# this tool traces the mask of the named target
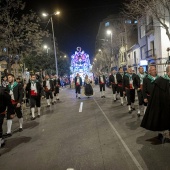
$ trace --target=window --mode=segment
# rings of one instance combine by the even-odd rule
[[[141,49],[141,59],[145,59],[146,53],[145,55],[146,52],[145,47],[144,45]]]
[[[141,25],[140,28],[140,38],[143,38],[145,35],[145,25]]]
[[[105,27],[107,27],[111,25],[109,24],[111,23],[107,22],[105,23]]]

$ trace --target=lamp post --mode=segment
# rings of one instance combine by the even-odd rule
[[[107,34],[111,36],[111,61],[112,59],[113,54],[112,43],[112,31],[111,30],[107,30]],[[110,69],[110,68],[109,67],[109,69]]]
[[[54,13],[49,15],[50,14],[45,13],[41,14],[45,17],[50,16],[51,25],[52,29],[53,40],[54,52],[55,57],[56,69],[56,74],[58,78],[58,63],[57,58],[56,47],[55,40],[54,29],[52,16],[54,15],[58,15],[61,13],[58,11]]]

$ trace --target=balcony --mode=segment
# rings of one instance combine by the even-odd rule
[[[150,22],[146,27],[146,35],[148,35],[154,33],[154,29],[153,22]]]

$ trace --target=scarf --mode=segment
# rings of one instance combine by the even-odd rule
[[[19,83],[15,82],[11,85],[12,84],[8,84],[9,89],[12,91],[13,91],[14,87],[16,87],[18,84]]]
[[[31,80],[31,84],[33,84],[33,85],[38,81],[36,80],[32,81]]]
[[[151,81],[152,84],[159,76],[157,75],[154,80],[154,77],[149,74],[148,73],[148,77]]]
[[[170,78],[166,73],[163,77],[164,79],[169,80],[170,83]]]
[[[140,79],[140,83],[143,84],[143,80],[146,76],[147,74],[146,73],[142,74],[139,73],[138,75]]]
[[[128,76],[130,81],[132,81],[132,74],[127,73],[124,75]]]

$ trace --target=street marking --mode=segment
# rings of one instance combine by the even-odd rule
[[[95,99],[93,97],[93,99],[99,108],[106,119],[113,130],[114,131],[121,142],[125,149],[128,153],[135,164],[139,170],[143,170],[142,166],[141,166],[137,160],[128,147],[125,142],[120,135],[116,129],[110,121],[108,117],[107,117],[105,113]]]
[[[67,168],[67,170],[74,170],[74,168]]]
[[[82,112],[83,104],[83,102],[81,102],[80,105],[79,112]]]

